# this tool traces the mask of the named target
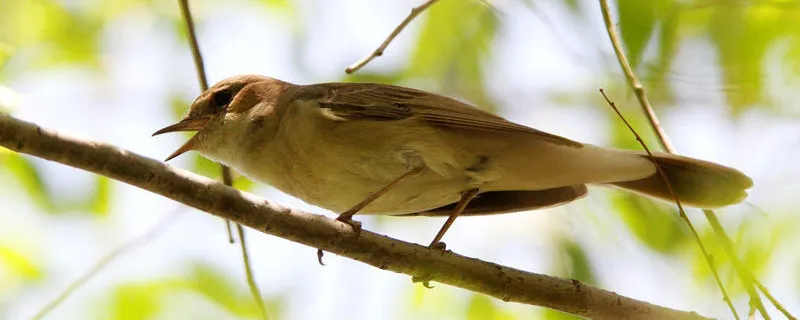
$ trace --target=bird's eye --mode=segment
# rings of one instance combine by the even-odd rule
[[[233,97],[232,92],[228,89],[225,89],[214,92],[212,95],[211,98],[212,105],[210,106],[214,109],[220,109],[224,107],[230,103]]]

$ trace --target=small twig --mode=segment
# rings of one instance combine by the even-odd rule
[[[653,129],[659,137],[659,142],[662,148],[670,153],[676,153],[672,147],[671,142],[662,127],[645,93],[645,89],[633,71],[623,50],[613,22],[610,15],[610,11],[607,0],[600,0],[600,5],[606,28],[608,34],[619,63],[640,104],[650,123]]]
[[[202,56],[199,47],[196,35],[193,19],[189,7],[188,0],[179,0],[179,4],[182,15],[186,24],[189,40],[190,48],[192,53],[196,71],[200,86],[202,91],[205,91],[209,88]]]
[[[225,220],[227,235],[228,235],[228,239],[230,244],[234,244],[235,242],[235,240],[232,233],[231,221],[229,220]]]
[[[656,160],[644,141],[637,132],[624,117],[618,109],[615,104],[605,93],[603,89],[599,90],[603,97],[623,122],[634,135],[637,140],[646,152],[648,156],[655,165],[658,172],[662,180],[666,186],[678,208],[680,216],[687,224],[690,230],[694,236],[700,248],[702,253],[711,269],[718,286],[723,294],[723,298],[737,320],[740,319],[724,286],[716,270],[713,260],[705,248],[696,230],[686,214],[671,184],[663,170],[660,163]]]
[[[758,288],[758,289],[762,291],[767,298],[779,311],[783,313],[785,317],[789,320],[796,320],[797,318],[792,315],[769,291],[766,286],[764,286],[757,278],[753,278],[754,283]]]
[[[263,302],[263,298],[254,279],[254,276],[252,272],[248,251],[246,245],[246,240],[244,230],[242,225],[236,223],[237,232],[241,246],[243,259],[245,268],[246,276],[251,293],[257,301],[257,305],[261,313],[263,319],[269,319],[268,313],[265,306]]]
[[[418,6],[413,8],[407,17],[395,28],[378,48],[369,55],[345,69],[346,74],[351,74],[357,71],[377,57],[382,55],[384,51],[394,39],[398,35],[403,31],[406,26],[429,7],[439,0],[429,0]]]
[[[195,66],[202,91],[206,91],[209,88],[202,56],[200,51],[193,20],[188,4],[188,0],[179,0],[179,5],[187,27],[189,38],[189,42],[192,53]],[[237,224],[236,226],[239,234],[240,246],[243,253],[243,258],[246,274],[246,280],[252,295],[262,313],[262,318],[266,320],[268,317],[262,296],[253,277],[253,273],[247,252],[246,243],[241,225]],[[224,184],[228,186],[233,186],[232,174],[230,168],[224,165],[220,164],[222,179]],[[229,241],[233,245],[234,241],[230,226],[230,221],[226,219],[226,229],[228,233]]]
[[[148,231],[141,235],[126,242],[122,245],[103,257],[81,276],[65,288],[56,298],[46,305],[35,315],[31,318],[36,320],[41,319],[51,312],[62,303],[78,289],[107,267],[115,260],[153,241],[163,234],[163,232],[173,225],[181,215],[185,207],[180,206],[169,213],[161,220],[152,226]]]
[[[229,167],[224,165],[220,164],[221,174],[224,185],[233,186],[233,182],[232,173]],[[235,243],[232,231],[231,224],[230,220],[225,220],[226,225],[226,229],[230,245]],[[244,238],[240,237],[242,243],[241,245],[244,250],[244,246],[245,248],[244,242]],[[236,228],[241,228],[238,224]],[[196,42],[196,40],[192,42]],[[202,66],[202,60],[201,63]]]
[[[644,88],[633,71],[624,52],[611,17],[608,0],[599,0],[601,11],[608,35],[610,39],[620,65],[638,100],[640,105],[657,137],[660,144],[668,153],[676,153],[674,148],[660,124],[656,115],[647,98]],[[721,241],[724,250],[731,260],[737,274],[746,290],[751,301],[765,320],[770,318],[754,285],[756,279],[737,257],[733,244],[712,209],[703,209],[703,214]],[[706,255],[706,259],[711,269],[716,273],[710,258]],[[761,292],[765,292],[767,288],[763,288]],[[686,218],[687,223],[691,222]]]

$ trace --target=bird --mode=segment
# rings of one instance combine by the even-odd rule
[[[168,157],[167,161],[190,150],[212,160],[231,167],[250,179],[267,184],[306,202],[341,214],[336,218],[359,231],[362,224],[352,218],[356,214],[411,216],[448,216],[447,220],[429,246],[441,248],[443,235],[458,216],[510,213],[563,205],[586,196],[588,185],[609,186],[653,198],[700,208],[718,208],[738,203],[747,197],[746,190],[754,184],[749,177],[737,169],[706,161],[672,154],[613,149],[575,141],[513,122],[464,102],[426,91],[380,83],[326,83],[299,85],[260,75],[239,75],[223,79],[196,97],[187,116],[179,122],[156,131],[153,135],[182,131],[195,131],[195,135]]]

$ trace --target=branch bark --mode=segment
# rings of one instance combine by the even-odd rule
[[[5,114],[0,114],[0,145],[14,151],[35,156],[106,176],[163,196],[217,216],[234,221],[255,230],[353,259],[381,269],[423,278],[489,295],[504,300],[551,308],[580,316],[596,319],[707,319],[695,313],[671,309],[626,297],[573,280],[527,272],[472,258],[394,239],[364,230],[357,239],[351,227],[324,216],[300,211],[269,202],[260,197],[228,187],[221,183],[105,143],[75,138],[22,121]]]

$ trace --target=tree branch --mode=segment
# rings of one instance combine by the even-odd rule
[[[546,307],[594,319],[707,319],[695,313],[671,309],[626,297],[573,280],[527,272],[398,240],[363,230],[357,239],[350,226],[321,215],[311,214],[271,203],[257,196],[228,187],[223,184],[104,143],[79,139],[41,128],[33,124],[16,119],[6,114],[0,114],[0,145],[11,150],[32,155],[106,176],[163,196],[223,218],[229,219],[252,229],[343,256],[386,270],[424,278],[492,296],[499,299]]]
[[[398,35],[403,31],[405,27],[419,15],[438,0],[427,0],[425,3],[413,8],[407,17],[395,28],[378,48],[369,55],[345,69],[346,74],[352,74],[360,69],[377,57],[382,55],[384,51],[394,39]]]
[[[201,88],[201,92],[205,92],[209,88],[203,60],[196,34],[193,20],[188,0],[179,0],[179,6],[187,28],[190,49],[192,53],[199,82]],[[242,253],[246,279],[248,286],[258,308],[261,313],[261,318],[265,320],[269,319],[268,313],[261,293],[256,283],[253,270],[248,255],[246,236],[243,227],[237,223],[236,227]],[[233,186],[233,181],[231,169],[227,165],[219,164],[223,183],[228,186]],[[231,225],[230,220],[225,219],[225,224],[229,242],[233,245],[234,239],[231,230]]]

